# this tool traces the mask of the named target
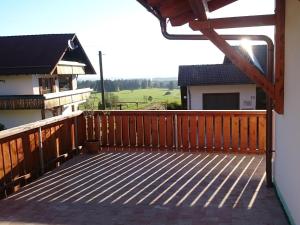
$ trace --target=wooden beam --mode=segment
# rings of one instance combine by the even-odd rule
[[[275,111],[280,114],[284,114],[284,77],[285,57],[285,53],[284,55],[285,47],[285,7],[286,1],[284,0],[276,0],[275,3],[276,26],[275,27],[275,102],[274,100],[275,107]]]
[[[170,18],[178,16],[183,14],[191,10],[189,5],[187,1],[177,0],[167,0],[160,4],[159,9],[161,16],[165,18]]]
[[[174,26],[180,26],[185,24],[195,19],[195,16],[193,12],[192,11],[188,11],[190,12],[187,12],[178,16],[171,18],[169,18],[170,20],[171,25]]]
[[[161,5],[163,1],[164,3],[164,0],[163,0],[146,0],[147,4],[153,7],[157,7]]]
[[[252,16],[234,17],[222,18],[210,19],[206,21],[193,21],[189,23],[193,26],[191,27],[197,27],[197,31],[199,28],[204,29],[210,29],[208,28],[217,29],[233,28],[244,27],[265,26],[275,25],[275,15],[271,14],[272,15],[262,15]]]
[[[214,11],[223,7],[236,1],[238,0],[211,0],[207,2],[207,4],[209,11],[210,12]]]
[[[268,80],[264,74],[247,60],[246,58],[235,50],[221,37],[213,30],[211,29],[201,29],[203,30],[199,30],[222,51],[231,61],[234,64],[252,80],[266,92],[268,96],[270,96],[273,100],[274,98],[274,87],[272,83],[268,81]],[[195,27],[191,28],[195,30]]]
[[[206,11],[205,6],[203,2],[203,0],[190,0],[188,1],[191,8],[194,14],[199,21],[206,21],[207,19]]]

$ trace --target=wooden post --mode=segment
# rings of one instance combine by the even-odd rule
[[[39,145],[39,152],[40,162],[41,174],[44,174],[45,169],[44,164],[43,148],[42,132],[42,130],[40,126],[38,129]]]
[[[272,166],[273,146],[273,132],[272,134],[273,126],[273,101],[271,97],[267,95],[267,105],[266,126],[266,173],[267,187],[273,187],[272,170]],[[267,77],[269,81],[273,84],[274,74],[273,76],[274,68],[274,48],[270,48],[270,45],[268,49],[267,60]]]
[[[101,91],[102,107],[102,108],[104,111],[106,107],[105,104],[105,98],[104,94],[105,92],[104,85],[103,70],[102,57],[102,53],[103,52],[99,51],[99,63],[100,75]]]
[[[286,1],[284,0],[276,0],[275,3],[275,18],[276,22],[275,31],[275,82],[275,109],[277,113],[282,114],[284,113],[284,76],[285,56],[284,52],[285,48],[285,7]]]

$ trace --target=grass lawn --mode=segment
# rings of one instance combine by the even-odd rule
[[[150,88],[148,89],[143,89],[129,90],[125,90],[117,92],[111,92],[117,96],[118,96],[119,102],[145,102],[145,98],[146,100],[150,96],[152,97],[152,101],[147,101],[147,103],[143,104],[139,104],[139,109],[142,109],[151,105],[156,104],[163,104],[172,102],[176,102],[180,104],[180,90],[178,89],[171,90],[160,88]],[[99,93],[92,93],[92,94],[89,100],[94,102],[94,109],[97,109],[98,103],[99,102],[101,98],[101,94]],[[123,104],[122,108],[126,110],[127,109],[136,109],[136,104],[127,103],[129,104]],[[170,92],[170,95],[165,93]],[[81,106],[80,109],[83,109],[83,106]]]

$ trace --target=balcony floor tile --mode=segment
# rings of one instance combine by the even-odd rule
[[[240,225],[283,225],[288,224],[283,211],[273,189],[266,188],[265,179],[265,158],[259,155],[203,154],[155,152],[148,152],[103,152],[98,155],[80,155],[68,161],[58,168],[23,188],[18,192],[4,200],[0,201],[0,224],[67,224],[142,225]]]

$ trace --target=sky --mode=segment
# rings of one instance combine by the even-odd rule
[[[0,0],[0,36],[59,33],[76,33],[87,54],[96,70],[99,71],[98,50],[103,52],[103,64],[104,78],[111,79],[178,77],[178,65],[211,64],[221,63],[224,56],[214,45],[207,41],[173,41],[167,40],[161,35],[158,20],[135,0],[11,0]],[[274,0],[240,0],[209,15],[209,18],[231,16],[237,16],[274,13]],[[227,34],[264,34],[273,38],[273,27],[260,27],[258,28],[251,28],[220,30],[216,32]],[[188,26],[168,28],[170,33],[192,33]],[[85,76],[80,79],[98,79],[98,76]],[[236,41],[231,44],[238,44]]]

